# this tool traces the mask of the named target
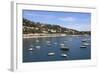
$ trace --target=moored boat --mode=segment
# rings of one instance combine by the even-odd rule
[[[89,43],[85,42],[84,41],[83,45],[86,46],[91,45]]]
[[[69,50],[69,47],[63,46],[61,46],[60,49],[65,51]]]
[[[54,52],[50,52],[49,51],[48,56],[54,56],[56,54]]]
[[[36,46],[37,49],[40,49],[40,46]]]
[[[87,47],[83,45],[81,46],[79,47],[81,48],[87,48]]]
[[[36,49],[32,48],[27,49],[30,51],[34,51]]]
[[[87,39],[82,39],[82,42],[89,42],[91,40]]]
[[[66,44],[60,44],[60,46],[64,46]]]
[[[67,57],[68,55],[64,53],[62,53],[61,56],[63,57]]]

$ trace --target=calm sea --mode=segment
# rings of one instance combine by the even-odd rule
[[[82,60],[91,59],[91,36],[66,36],[62,37],[46,37],[42,38],[44,37],[40,38],[23,38],[23,62],[34,62],[49,61],[58,61],[67,60],[65,61],[70,60]],[[69,50],[65,51],[61,50],[61,44],[65,44],[63,45],[69,48]],[[54,53],[54,55],[50,56],[48,56],[48,53]],[[61,56],[61,54],[66,54],[67,56],[65,57]],[[81,48],[85,42],[85,45],[87,43],[84,48]],[[87,41],[84,42],[84,40],[85,40]]]

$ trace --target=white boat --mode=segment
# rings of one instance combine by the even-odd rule
[[[50,52],[49,54],[48,52],[48,56],[52,56],[56,54],[54,52]]]
[[[79,47],[81,48],[87,48],[87,47],[83,45],[81,46]]]
[[[66,44],[60,44],[60,46],[64,46]]]
[[[82,42],[88,42],[88,39],[82,39]]]
[[[40,46],[36,46],[37,49],[40,49]]]
[[[69,47],[66,47],[64,46],[60,48],[61,50],[65,51],[69,50]]]
[[[30,48],[27,50],[31,51],[36,50],[34,48]]]
[[[65,44],[60,44],[60,49],[65,51],[69,50],[69,47],[65,46]]]
[[[83,45],[86,46],[91,45],[88,43],[84,42]]]
[[[64,53],[62,53],[61,56],[63,57],[67,57],[68,55]]]

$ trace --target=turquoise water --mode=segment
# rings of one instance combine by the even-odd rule
[[[49,61],[58,61],[67,60],[65,61],[70,60],[84,60],[91,59],[91,37],[89,36],[65,36],[63,37],[50,37],[34,38],[23,38],[23,62],[34,62]],[[63,50],[61,50],[61,44],[65,44],[63,45],[66,46],[70,49],[65,51]],[[81,47],[84,43],[88,43],[89,44],[84,46],[86,47],[83,48]],[[48,53],[54,53],[54,55],[50,56],[48,56]],[[61,56],[61,54],[66,54],[67,56],[65,57]],[[85,39],[87,41],[83,42],[85,41],[81,41]],[[30,50],[30,48],[34,49],[35,50]]]

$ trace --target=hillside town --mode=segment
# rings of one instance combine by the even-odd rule
[[[79,31],[77,30],[64,27],[61,26],[56,24],[47,24],[39,22],[34,22],[27,19],[23,18],[23,32],[24,36],[31,35],[43,36],[47,35],[45,36],[48,36],[52,34],[57,36],[58,34],[58,36],[61,35],[90,35],[91,34],[90,31]]]

